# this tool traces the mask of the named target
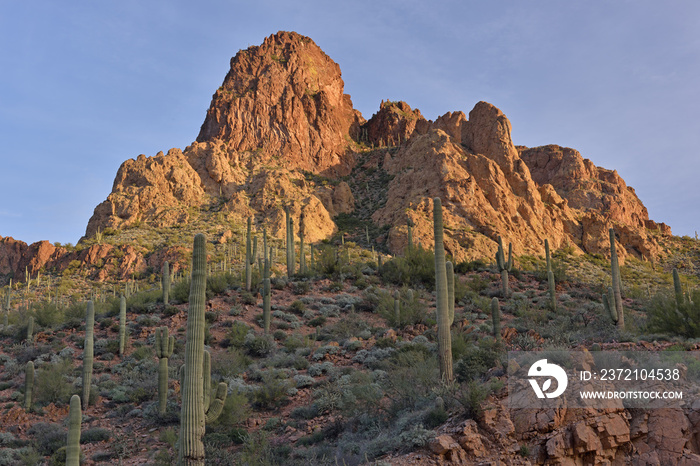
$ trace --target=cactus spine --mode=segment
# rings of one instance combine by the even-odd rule
[[[491,312],[493,328],[493,333],[495,339],[500,341],[501,337],[500,314],[500,308],[498,298],[494,297],[491,302]]]
[[[95,317],[94,304],[92,300],[87,302],[86,317],[86,327],[84,344],[82,381],[83,385],[82,394],[82,404],[87,407],[89,404],[90,389],[93,369],[94,343],[94,323]]]
[[[163,300],[163,304],[167,305],[169,301],[169,295],[171,283],[171,277],[169,263],[168,261],[165,261],[163,266],[162,275]]]
[[[248,218],[247,223],[246,248],[245,273],[246,278],[246,290],[250,291],[252,287],[252,268],[255,262],[255,257],[257,254],[257,241],[254,241],[251,246],[252,236],[252,222],[251,218]]]
[[[447,287],[448,295],[449,327],[453,324],[454,320],[455,306],[455,284],[454,267],[451,261],[446,261],[446,269]]]
[[[451,347],[451,339],[449,319],[448,293],[444,246],[443,241],[443,226],[441,202],[440,198],[435,197],[433,201],[434,232],[435,242],[435,260],[437,303],[438,343],[438,350],[440,373],[443,382],[450,384],[453,380],[452,354]]]
[[[498,248],[496,258],[497,265],[501,275],[502,285],[502,293],[504,298],[509,297],[509,280],[508,275],[512,268],[513,259],[512,256],[512,243],[509,244],[508,258],[506,262],[504,252],[502,239],[499,235],[498,240]]]
[[[124,353],[126,344],[126,299],[123,293],[120,297],[120,303],[119,326],[119,356],[122,357]]]
[[[159,359],[158,381],[159,393],[159,413],[163,414],[166,412],[168,388],[168,361],[174,350],[174,336],[168,336],[168,327],[162,327],[156,330],[155,339],[156,355]]]
[[[614,305],[618,317],[616,322],[619,329],[624,329],[624,312],[622,302],[620,285],[621,279],[617,253],[616,252],[614,228],[610,228],[609,230],[611,249],[611,261],[612,283],[614,298]]]
[[[66,466],[79,466],[81,453],[80,448],[81,422],[82,418],[81,407],[81,401],[79,395],[73,395],[70,400],[69,417],[69,426],[66,449]]]
[[[32,398],[34,382],[34,374],[35,376],[34,368],[34,364],[32,361],[28,361],[25,368],[25,397],[24,404],[25,410],[30,410],[32,405]]]

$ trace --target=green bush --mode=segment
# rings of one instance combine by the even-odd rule
[[[59,405],[68,403],[71,395],[71,386],[66,379],[72,370],[72,365],[69,360],[65,359],[56,364],[52,364],[48,363],[43,365],[38,369],[34,388],[35,398],[37,405],[47,405],[51,403]]]
[[[419,300],[417,292],[413,292],[413,298],[409,300],[409,288],[403,287],[400,292],[400,321],[397,325],[402,328],[413,324],[424,323],[427,316],[427,309],[424,303]],[[396,318],[394,310],[394,300],[393,293],[385,291],[380,291],[378,295],[378,302],[376,306],[377,313],[381,316],[386,319],[388,324],[393,327],[397,326]]]
[[[430,290],[434,289],[435,283],[435,274],[434,253],[419,246],[412,249],[406,252],[405,256],[398,256],[383,264],[379,271],[383,279],[393,284],[417,287],[422,286]]]
[[[687,338],[696,338],[700,337],[700,291],[694,291],[692,295],[692,301],[684,300],[679,307],[677,303],[675,295],[671,293],[659,293],[654,296],[647,306],[647,330],[650,332],[655,332],[681,336]]]

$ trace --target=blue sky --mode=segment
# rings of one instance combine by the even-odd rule
[[[0,3],[0,235],[28,241],[78,242],[94,209],[109,194],[116,171],[123,161],[143,153],[150,156],[173,147],[184,148],[196,138],[212,96],[225,77],[231,56],[279,30],[292,30],[311,37],[342,69],[346,92],[366,118],[372,117],[382,99],[404,100],[431,120],[449,111],[468,111],[482,99],[503,110],[512,122],[514,143],[529,146],[556,144],[575,148],[597,165],[616,169],[648,207],[652,219],[670,224],[675,234],[692,236],[700,227],[699,153],[700,117],[700,2],[642,0],[606,2],[536,1],[356,1],[349,2],[260,0],[256,2],[115,0],[58,2],[41,0]]]

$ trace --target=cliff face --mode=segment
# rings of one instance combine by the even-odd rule
[[[353,108],[350,96],[343,93],[344,86],[339,66],[322,51],[312,40],[294,33],[281,32],[267,38],[261,46],[241,51],[231,60],[231,67],[222,85],[215,93],[198,137],[197,142],[224,140],[231,150],[238,152],[259,151],[256,157],[265,159],[282,158],[289,169],[302,169],[315,173],[348,174],[352,164],[352,158],[348,149],[349,135],[357,133],[362,118]]]
[[[362,174],[362,170],[384,170],[393,178],[386,187],[386,203],[371,213],[372,222],[389,228],[385,238],[390,252],[400,253],[406,245],[406,223],[409,217],[416,224],[414,235],[424,246],[432,246],[432,197],[442,197],[448,251],[458,260],[493,256],[499,234],[513,244],[516,253],[543,254],[543,242],[547,237],[554,248],[569,245],[580,251],[606,254],[609,250],[607,228],[614,226],[618,235],[618,250],[623,259],[628,254],[650,258],[661,252],[649,229],[670,235],[669,227],[649,220],[646,208],[616,172],[600,168],[574,150],[552,145],[530,149],[513,145],[510,121],[497,107],[481,101],[466,116],[462,111],[448,113],[431,122],[404,102],[382,101],[379,111],[366,122],[345,93],[340,68],[311,39],[292,32],[280,32],[265,39],[262,45],[238,51],[221,86],[215,93],[196,142],[183,150],[175,149],[149,157],[142,155],[121,164],[108,199],[97,206],[85,232],[88,238],[108,228],[123,229],[144,224],[167,228],[192,221],[192,213],[207,206],[220,210],[227,222],[244,222],[250,215],[274,236],[283,237],[283,205],[290,204],[296,220],[305,211],[307,240],[316,241],[329,237],[337,228],[332,218],[339,213],[353,213],[356,195],[340,176]],[[15,256],[17,245],[1,244],[0,249],[0,273],[24,274],[19,262],[6,259]],[[370,150],[378,164],[358,166],[356,161]],[[25,246],[28,255],[35,257],[40,246]]]

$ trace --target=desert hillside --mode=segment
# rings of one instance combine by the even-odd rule
[[[651,220],[642,202],[615,170],[599,167],[575,150],[557,145],[528,148],[515,144],[507,116],[492,103],[477,102],[469,112],[449,111],[432,122],[403,101],[383,101],[369,120],[354,109],[338,67],[309,37],[281,31],[234,55],[222,84],[215,92],[196,141],[187,147],[124,161],[106,200],[97,206],[78,245],[25,242],[0,236],[0,464],[62,464],[79,449],[85,464],[175,464],[182,447],[179,436],[202,449],[198,463],[237,464],[700,464],[700,405],[691,398],[673,409],[632,409],[620,403],[605,409],[558,407],[540,411],[508,409],[508,351],[679,351],[693,355],[700,337],[700,296],[697,291],[700,241],[672,236],[669,226]],[[198,397],[206,400],[197,422],[182,408]],[[81,425],[80,441],[68,442],[70,426]],[[700,375],[699,362],[684,365],[684,374]],[[82,420],[68,412],[80,397]],[[437,267],[443,250],[449,265]]]

